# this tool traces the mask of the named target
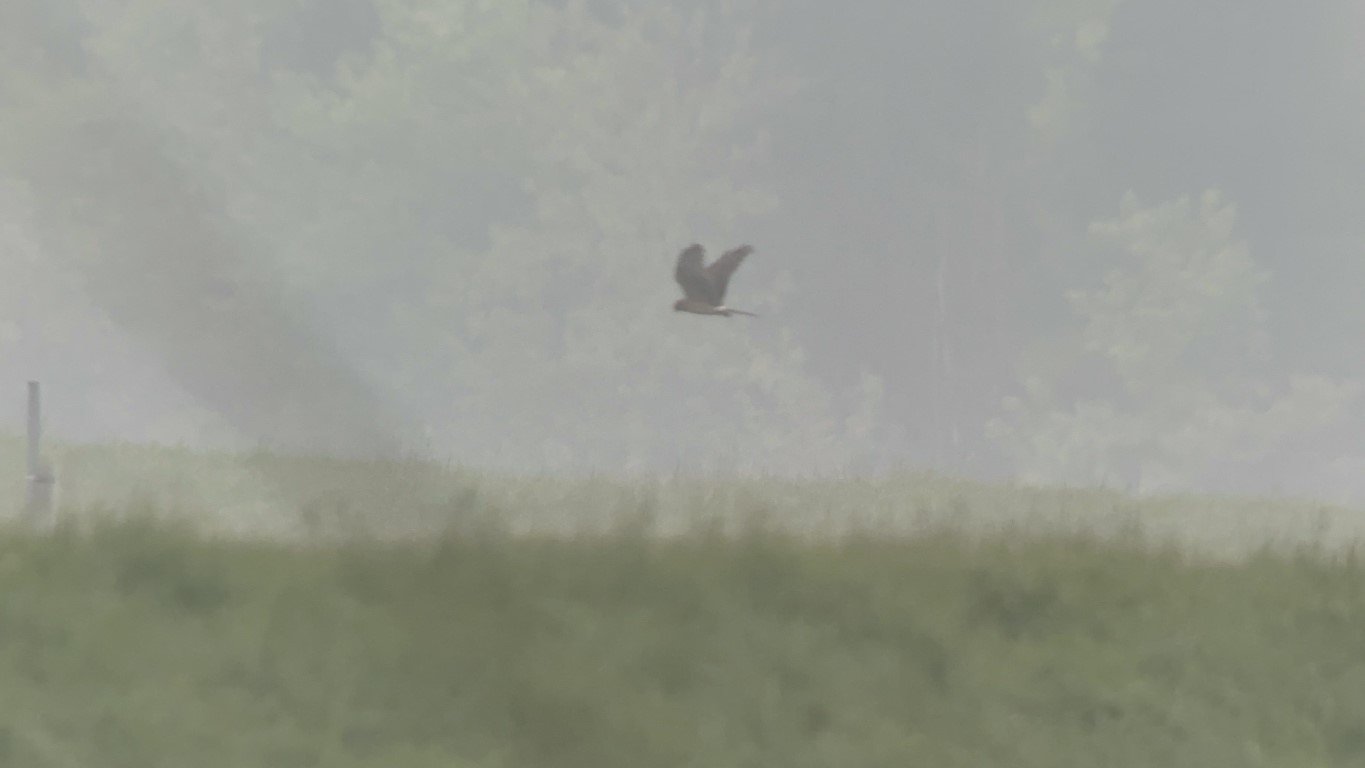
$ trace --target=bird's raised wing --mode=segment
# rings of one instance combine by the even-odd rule
[[[675,270],[675,279],[683,291],[684,295],[687,299],[717,305],[721,302],[716,297],[712,279],[704,265],[704,249],[701,245],[693,244],[685,249],[679,254]]]
[[[730,278],[746,257],[752,253],[754,249],[748,245],[742,245],[725,253],[706,268],[706,272],[714,294],[712,298],[715,305],[722,305]]]

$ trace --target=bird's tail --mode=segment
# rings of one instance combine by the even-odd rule
[[[742,315],[756,318],[760,316],[752,312],[731,308],[726,308],[727,316],[734,315]]]

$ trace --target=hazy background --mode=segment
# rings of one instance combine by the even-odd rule
[[[24,380],[44,381],[51,433],[63,440],[156,442],[363,454],[409,451],[468,464],[529,471],[714,469],[799,474],[929,468],[965,475],[1158,491],[1176,488],[1292,493],[1365,503],[1365,215],[1365,5],[1349,0],[1294,5],[1273,0],[958,0],[583,2],[412,0],[7,0],[0,9],[0,398],[0,429],[22,430]],[[758,250],[731,282],[731,303],[764,316],[730,321],[672,313],[674,255],[695,240],[715,254],[744,241]]]

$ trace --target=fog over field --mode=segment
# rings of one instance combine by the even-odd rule
[[[43,381],[50,437],[63,443],[126,442],[372,457],[402,455],[525,474],[714,472],[793,476],[935,471],[958,477],[1155,492],[1183,490],[1287,495],[1365,506],[1365,55],[1365,6],[1355,2],[1049,0],[833,4],[808,0],[505,0],[274,0],[84,3],[71,0],[7,0],[0,21],[0,431],[22,432],[25,381]],[[730,280],[728,301],[760,318],[675,313],[674,259],[694,241],[714,257],[745,242],[756,249]]]
[[[856,768],[893,765],[1106,768],[1365,765],[1365,215],[1365,3],[1360,0],[861,0],[0,0],[0,500],[0,766],[436,768]],[[54,486],[26,449],[28,382],[40,382]]]

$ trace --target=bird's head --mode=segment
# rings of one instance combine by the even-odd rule
[[[686,303],[686,299],[679,299],[673,304],[673,309],[675,312],[679,311],[683,311]]]

